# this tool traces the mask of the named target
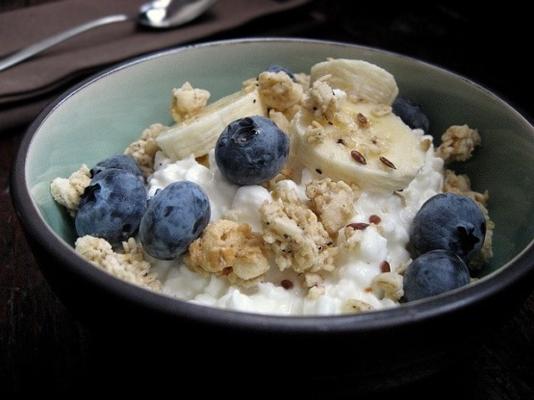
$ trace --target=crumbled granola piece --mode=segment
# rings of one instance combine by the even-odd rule
[[[443,192],[449,192],[469,197],[477,203],[486,207],[489,199],[489,194],[487,190],[483,193],[477,192],[471,190],[471,183],[469,177],[466,175],[458,175],[453,171],[449,169],[446,169],[444,178],[443,187]]]
[[[303,102],[305,107],[317,116],[324,116],[329,121],[333,121],[338,110],[338,97],[333,89],[325,80],[331,76],[327,75],[322,77],[314,82],[311,88],[306,95]]]
[[[114,252],[111,245],[106,240],[88,235],[76,239],[75,249],[83,258],[116,277],[133,284],[154,290],[160,290],[161,284],[156,275],[150,272],[151,265],[145,260],[141,245],[136,242],[134,238],[129,238],[128,241],[122,243],[124,253],[120,253]]]
[[[486,233],[485,237],[480,253],[476,256],[470,262],[470,266],[473,268],[481,268],[487,261],[493,257],[493,252],[492,245],[493,235],[495,228],[495,224],[486,214]]]
[[[263,237],[265,242],[269,244],[274,254],[276,263],[281,271],[290,268],[297,272],[306,272],[331,271],[335,268],[334,263],[334,257],[337,251],[327,232],[315,214],[300,200],[295,192],[277,185],[273,191],[273,201],[263,205],[260,209],[264,230]]]
[[[457,161],[465,161],[470,158],[475,147],[481,144],[481,137],[476,129],[472,129],[467,125],[457,126],[459,125],[453,125],[447,129],[441,138],[442,142],[436,151],[436,154],[446,162]]]
[[[342,310],[341,308],[342,313],[348,313],[346,314],[355,313],[369,311],[373,309],[373,307],[369,304],[360,300],[354,299],[348,299],[342,306]]]
[[[306,287],[310,288],[316,286],[320,286],[323,284],[324,280],[322,276],[320,274],[316,273],[305,273],[304,276],[304,282]]]
[[[373,292],[380,298],[388,298],[392,300],[397,301],[401,299],[404,294],[403,287],[403,276],[395,272],[384,272],[386,273],[381,273],[374,278],[371,285]]]
[[[287,134],[290,130],[290,123],[287,117],[282,113],[273,109],[272,108],[269,112],[269,117],[277,126],[279,128],[284,132]]]
[[[332,122],[341,127],[338,131],[345,139],[354,136],[357,131],[358,127],[356,122],[352,116],[348,113],[342,110],[338,110],[334,115],[334,118]],[[356,142],[353,138],[353,143],[355,146]]]
[[[51,188],[51,194],[55,201],[66,208],[71,216],[74,216],[80,202],[81,197],[86,187],[90,185],[91,177],[89,168],[84,163],[80,168],[69,176],[69,178],[55,178],[51,183],[50,190]]]
[[[274,190],[274,187],[275,189],[277,183],[283,180],[294,180],[296,179],[296,175],[295,171],[288,166],[287,167],[287,163],[286,166],[282,168],[278,174],[274,177],[268,181],[263,184],[263,186],[267,188],[269,190]]]
[[[252,286],[260,281],[269,268],[269,264],[265,254],[264,244],[260,235],[253,232],[250,225],[237,223],[229,220],[222,219],[208,225],[200,238],[196,239],[189,247],[185,260],[186,265],[194,271],[204,274],[209,273],[226,277],[231,283],[243,286]]]
[[[308,291],[307,295],[307,299],[312,300],[316,300],[325,293],[325,288],[321,286],[312,286]]]
[[[136,161],[145,176],[146,177],[153,173],[154,159],[156,152],[160,150],[159,146],[157,145],[156,138],[164,131],[169,128],[161,124],[157,123],[151,125],[143,131],[139,140],[133,142],[125,149],[124,154],[131,155]]]
[[[306,141],[311,144],[318,144],[323,143],[327,136],[326,132],[323,126],[318,122],[314,120],[311,125],[308,126],[305,133]]]
[[[493,232],[495,228],[495,224],[490,218],[487,206],[489,199],[489,194],[487,190],[483,193],[472,191],[470,179],[467,175],[457,175],[454,171],[447,169],[445,172],[443,187],[443,192],[450,192],[469,197],[478,204],[484,215],[486,220],[486,233],[483,245],[481,251],[474,259],[470,261],[470,266],[474,268],[479,268],[493,256],[492,243]]]
[[[303,88],[300,84],[296,83],[284,72],[268,72],[266,71],[261,73],[258,78],[259,88],[259,92],[266,106],[282,112],[299,103],[303,96]]]
[[[395,272],[401,275],[404,275],[406,271],[409,264],[405,262],[401,262],[397,267],[396,269],[395,267]]]
[[[338,231],[337,246],[346,250],[354,250],[360,243],[362,239],[363,231],[354,227],[354,224],[350,224]]]
[[[300,103],[298,103],[288,108],[283,112],[286,117],[289,121],[291,121],[297,113],[299,111],[303,108],[302,107]]]
[[[171,114],[174,120],[178,123],[190,118],[200,112],[206,105],[210,96],[210,92],[203,89],[193,88],[189,82],[185,82],[180,88],[174,88],[172,91],[172,98],[170,108]]]
[[[420,142],[420,148],[425,152],[427,152],[429,150],[433,143],[433,141],[432,137],[428,135],[425,135],[421,137]]]
[[[306,186],[306,194],[311,202],[311,208],[318,216],[326,230],[331,235],[335,235],[347,222],[354,215],[354,207],[355,195],[351,187],[342,181],[335,182],[328,178],[319,180],[315,180]]]

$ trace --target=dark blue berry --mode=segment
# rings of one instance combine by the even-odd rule
[[[75,218],[75,225],[78,236],[90,235],[106,239],[115,246],[135,234],[146,208],[146,199],[147,195],[145,187],[139,177],[127,171],[113,168],[108,168],[100,172],[92,178],[91,183],[85,190],[81,198],[79,208]]]
[[[229,181],[238,185],[253,185],[262,183],[274,177],[280,170],[286,162],[289,151],[289,140],[287,135],[282,131],[269,119],[259,116],[254,116],[236,120],[229,124],[221,134],[216,144],[215,151],[215,156],[217,164],[222,173]]]
[[[393,112],[402,119],[402,121],[412,129],[422,129],[427,135],[429,132],[429,121],[428,117],[424,114],[420,105],[414,102],[409,99],[404,97],[398,96],[392,105]]]
[[[453,289],[467,285],[470,281],[469,271],[467,266],[460,258],[450,251],[444,250],[434,250],[417,257],[407,268],[403,281],[404,297],[406,301],[412,301],[440,294]]]
[[[143,175],[136,162],[130,155],[115,155],[96,164],[91,170],[91,176],[93,177],[102,171],[106,169],[112,168],[124,170],[130,172],[136,176],[143,177]]]
[[[434,196],[425,202],[414,218],[410,234],[410,243],[416,256],[432,250],[439,249],[449,250],[461,257],[466,262],[480,251],[485,237],[486,229],[485,217],[476,203],[468,197],[450,193],[443,193]]]
[[[198,238],[210,220],[210,204],[207,196],[197,184],[189,181],[181,181],[172,183],[159,192],[150,201],[146,212],[142,219],[139,234],[141,242],[146,252],[155,258],[168,260],[173,259],[186,251],[191,242]]]
[[[293,73],[291,70],[285,67],[278,65],[274,64],[271,64],[267,69],[266,71],[269,72],[277,73],[278,72],[283,72],[287,74],[293,81],[296,81]]]

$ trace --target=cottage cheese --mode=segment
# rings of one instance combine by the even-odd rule
[[[234,287],[225,279],[216,275],[204,276],[192,271],[185,266],[181,258],[173,261],[150,260],[162,283],[162,292],[170,296],[204,305],[247,312],[284,315],[338,314],[359,309],[381,309],[399,304],[377,289],[376,279],[382,275],[381,264],[387,260],[393,273],[402,271],[411,260],[406,248],[409,240],[409,226],[420,207],[427,199],[440,192],[443,182],[443,161],[435,155],[432,147],[427,152],[424,166],[408,187],[398,194],[363,192],[354,203],[354,216],[350,222],[368,222],[371,215],[378,215],[381,220],[379,224],[370,224],[366,229],[357,232],[358,239],[352,245],[340,246],[336,259],[337,269],[323,277],[320,296],[307,295],[307,288],[299,286],[302,279],[294,271],[288,270],[281,272],[273,262],[263,281],[251,288]],[[193,157],[173,162],[158,153],[155,164],[156,172],[148,179],[149,195],[177,180],[187,179],[199,184],[209,197],[212,210],[212,222],[223,217],[251,225],[254,232],[261,232],[261,218],[259,210],[263,203],[273,200],[268,190],[261,186],[244,186],[239,188],[223,180],[211,153],[209,168],[198,163]],[[305,169],[301,182],[297,183],[290,180],[281,181],[281,185],[295,190],[301,199],[306,199],[306,185],[315,175]],[[281,284],[284,279],[295,283],[291,289],[284,289]]]

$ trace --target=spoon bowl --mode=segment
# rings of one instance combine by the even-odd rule
[[[141,8],[137,18],[138,23],[146,27],[157,29],[168,29],[183,25],[194,20],[201,15],[214,4],[216,0],[157,0],[144,4]]]

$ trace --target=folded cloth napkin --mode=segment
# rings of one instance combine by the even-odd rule
[[[305,3],[309,0],[220,0],[203,16],[191,23],[175,29],[159,31],[136,26],[135,18],[139,6],[148,0],[64,0],[8,12],[0,13],[0,59],[20,49],[52,35],[88,21],[112,14],[125,14],[133,16],[131,20],[112,24],[94,29],[53,47],[29,60],[0,72],[0,132],[29,122],[51,100],[50,96],[67,83],[75,82],[76,78],[102,67],[143,53],[199,41],[203,38],[244,24],[259,17],[291,9]]]

